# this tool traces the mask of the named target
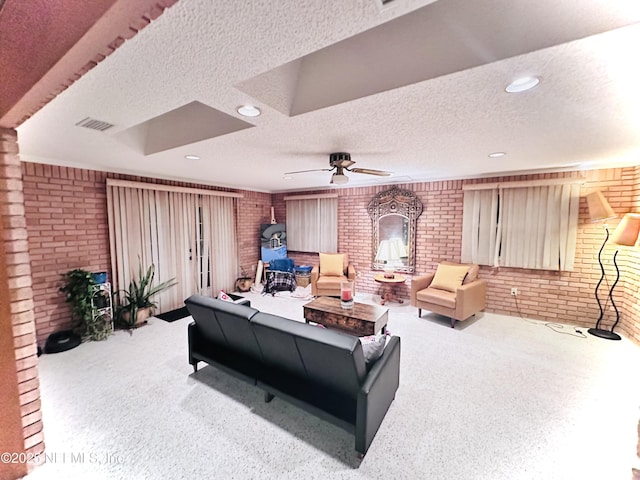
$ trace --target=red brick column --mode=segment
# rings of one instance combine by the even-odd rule
[[[0,245],[0,376],[2,383],[0,390],[0,441],[3,451],[34,454],[44,452],[37,362],[37,353],[30,269],[20,161],[18,157],[17,135],[15,130],[0,129]],[[0,463],[0,478],[17,479],[28,472],[27,464]]]

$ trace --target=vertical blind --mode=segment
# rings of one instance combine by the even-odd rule
[[[574,184],[543,185],[518,188],[496,188],[488,190],[469,190],[464,193],[462,261],[486,265],[551,270],[573,270],[576,244],[580,185]]]
[[[309,198],[295,199],[295,197],[284,198],[287,202],[286,220],[287,236],[287,248],[292,251],[309,252],[337,252],[337,245],[338,201],[337,197],[325,198]]]
[[[113,283],[115,289],[127,289],[130,281],[137,278],[139,265],[145,270],[153,264],[155,268],[155,284],[176,278],[178,284],[158,294],[155,300],[160,312],[183,306],[184,299],[195,293],[212,294],[218,290],[232,288],[237,274],[237,260],[235,206],[235,198],[206,195],[190,192],[155,190],[150,186],[139,188],[107,183],[107,202]]]

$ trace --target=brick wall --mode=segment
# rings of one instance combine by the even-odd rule
[[[488,280],[487,311],[536,319],[568,323],[584,327],[592,327],[600,314],[593,292],[600,276],[597,254],[604,238],[603,226],[590,223],[585,199],[581,198],[575,269],[571,272],[558,272],[522,269],[482,267],[480,275]],[[583,178],[582,195],[594,190],[602,191],[619,218],[634,207],[640,212],[639,194],[640,168],[630,168],[556,174],[516,176],[464,181],[446,181],[398,185],[414,192],[423,201],[423,211],[417,226],[416,266],[418,274],[432,271],[442,259],[460,260],[461,249],[463,183],[503,182],[562,177]],[[349,253],[352,262],[360,273],[357,283],[357,291],[376,293],[379,288],[373,279],[374,273],[370,268],[373,253],[371,246],[371,223],[366,207],[375,194],[390,187],[378,187],[320,190],[312,193],[337,193],[339,197],[339,220],[338,251]],[[616,331],[620,331],[640,343],[638,332],[640,321],[638,298],[638,274],[637,253],[629,251],[619,255],[623,279],[616,288],[614,298],[622,316]],[[608,329],[616,317],[607,299],[608,289],[604,283],[599,292],[603,305],[606,309],[603,325]],[[602,257],[610,284],[616,278],[612,261],[615,245],[607,244]],[[317,255],[289,252],[297,264],[317,264]],[[273,202],[278,212],[287,211],[283,194],[273,195]],[[406,300],[409,296],[410,280],[398,291]],[[518,305],[510,294],[511,287],[518,287]],[[609,228],[612,232],[619,219],[610,222]]]
[[[68,306],[59,292],[61,274],[77,266],[93,270],[110,270],[106,220],[105,177],[207,188],[195,185],[35,164],[23,164],[25,184],[25,206],[32,256],[33,284],[36,306],[38,339],[41,343],[49,332],[64,327],[70,315]],[[597,252],[604,238],[603,226],[589,223],[586,201],[581,198],[576,266],[573,272],[554,272],[520,269],[482,267],[481,275],[489,280],[488,311],[513,315],[520,313],[527,318],[564,322],[587,327],[593,325],[599,313],[593,294],[600,273],[597,261]],[[423,212],[418,220],[416,256],[417,273],[431,272],[442,259],[460,259],[462,217],[463,183],[524,180],[560,176],[548,175],[503,177],[463,182],[462,180],[419,183],[398,186],[414,191],[423,203]],[[371,221],[366,209],[374,195],[391,187],[381,186],[324,190],[303,193],[337,193],[339,197],[339,223],[338,250],[347,252],[360,275],[356,290],[374,293],[380,288],[373,279],[376,272],[371,271]],[[237,202],[239,263],[252,276],[259,256],[259,225],[271,221],[270,206],[274,205],[276,221],[286,222],[285,195],[243,191],[244,197]],[[595,189],[601,189],[619,217],[633,208],[640,211],[638,190],[639,168],[628,168],[561,174],[566,177],[584,176],[583,194]],[[638,336],[637,255],[632,252],[620,252],[622,278],[614,297],[623,315],[617,330],[629,336]],[[609,243],[602,254],[610,282],[614,277],[611,261],[615,247]],[[317,254],[290,252],[297,264],[317,264]],[[604,325],[609,327],[614,317],[609,304]],[[519,289],[518,307],[509,292],[512,286]],[[398,290],[408,300],[409,281]],[[605,305],[608,290],[604,284],[599,294]],[[609,223],[612,232],[618,219]]]
[[[29,244],[38,342],[41,346],[51,333],[71,327],[70,306],[66,304],[64,295],[58,290],[63,284],[61,275],[76,268],[97,272],[110,270],[109,244],[106,208],[106,173],[86,170],[30,163],[22,163],[25,201],[25,212],[29,234]]]
[[[244,198],[238,200],[237,225],[237,236],[239,244],[239,266],[244,268],[245,273],[249,276],[255,278],[255,268],[260,258],[260,225],[266,223],[270,223],[271,217],[270,207],[271,205],[271,195],[266,193],[252,192],[244,191]]]
[[[59,288],[63,285],[62,274],[78,267],[93,272],[107,271],[110,279],[111,274],[106,201],[106,179],[111,178],[160,184],[226,191],[237,191],[226,188],[217,188],[178,182],[80,169],[22,162],[22,171],[25,215],[29,239],[34,308],[38,344],[43,345],[50,333],[71,327],[71,310]],[[246,266],[256,265],[259,256],[259,224],[270,221],[270,194],[243,191],[244,197],[237,202],[237,224],[239,243],[239,265]]]
[[[0,128],[0,213],[2,220],[0,227],[0,370],[2,381],[0,392],[0,444],[6,452],[26,452],[36,454],[44,451],[44,444],[37,365],[38,361],[36,348],[31,279],[20,165],[16,131]],[[0,478],[16,478],[26,473],[26,465],[0,463]]]
[[[621,273],[621,279],[624,295],[623,302],[621,308],[623,318],[635,318],[636,322],[623,322],[623,332],[629,337],[640,343],[640,309],[640,249],[622,247],[618,256]],[[632,199],[631,206],[628,211],[634,213],[640,213],[640,166],[636,166],[633,170],[631,174],[635,188]]]

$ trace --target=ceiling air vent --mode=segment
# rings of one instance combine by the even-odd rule
[[[102,121],[90,118],[91,117],[87,117],[74,125],[100,131],[104,131],[108,129],[113,127],[114,125],[107,122]]]

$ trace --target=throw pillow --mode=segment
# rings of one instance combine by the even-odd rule
[[[338,276],[342,276],[344,271],[343,264],[344,254],[335,254],[319,253],[320,261],[320,274],[323,275]]]
[[[469,269],[469,265],[453,265],[439,264],[434,277],[429,287],[452,292],[454,292],[461,285]]]
[[[381,356],[384,350],[386,343],[386,335],[382,335],[378,336],[374,335],[369,336],[359,337],[362,344],[365,361],[367,368],[370,368]]]
[[[440,262],[443,264],[448,265],[460,265],[469,266],[469,270],[463,281],[463,285],[469,284],[477,279],[479,272],[479,265],[475,264],[462,264],[450,261],[445,261]]]
[[[221,290],[217,298],[220,300],[226,301],[229,302],[234,302],[228,294],[222,290]]]

